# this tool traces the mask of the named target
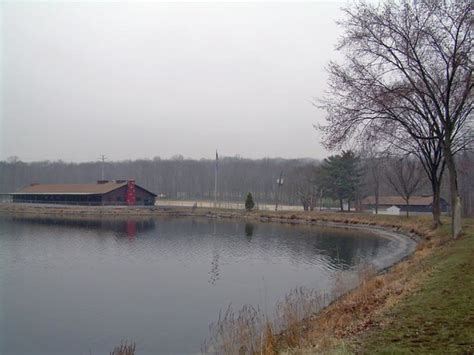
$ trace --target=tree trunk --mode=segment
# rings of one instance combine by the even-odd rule
[[[380,187],[379,178],[375,179],[374,188],[375,206],[375,213],[377,216],[378,212],[379,206],[379,201]]]
[[[378,214],[379,198],[379,192],[377,187],[375,197],[375,212],[376,216]]]
[[[300,200],[303,207],[304,211],[307,211],[308,209],[308,204],[306,200],[307,199],[301,198]]]
[[[406,216],[408,219],[409,215],[409,200],[407,197],[406,202]]]
[[[343,212],[344,211],[343,208],[343,199],[342,198],[338,199],[340,200],[340,211]]]
[[[451,208],[452,230],[452,237],[457,238],[460,234],[462,230],[461,223],[461,202],[459,194],[458,184],[457,179],[457,173],[454,158],[449,144],[445,144],[444,154],[445,158],[447,167],[449,172],[450,188],[451,198]]]
[[[310,211],[314,211],[315,201],[313,193],[310,198],[310,208],[309,206]]]
[[[433,198],[432,213],[433,215],[434,227],[437,228],[442,224],[440,217],[441,216],[440,197],[440,186],[436,183],[432,182]]]
[[[349,198],[348,200],[348,212],[352,211],[351,210],[351,203]]]

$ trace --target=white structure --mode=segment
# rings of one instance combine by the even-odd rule
[[[379,209],[378,214],[387,215],[400,215],[400,208],[396,206],[392,205],[392,206],[386,209]],[[373,214],[375,214],[375,210],[373,210]]]

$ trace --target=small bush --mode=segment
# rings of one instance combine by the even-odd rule
[[[251,193],[249,192],[247,195],[245,202],[245,209],[248,211],[252,210],[254,208],[255,204],[253,200],[253,197]]]

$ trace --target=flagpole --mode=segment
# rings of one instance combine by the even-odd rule
[[[215,170],[215,174],[214,199],[214,208],[218,207],[217,206],[217,188],[218,170],[218,154],[216,149],[216,155]]]

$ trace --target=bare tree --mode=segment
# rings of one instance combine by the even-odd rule
[[[404,129],[396,129],[393,127],[378,132],[376,140],[379,145],[383,144],[383,148],[385,153],[397,154],[407,156],[413,155],[417,157],[421,164],[430,183],[433,196],[432,211],[434,226],[436,228],[442,224],[441,219],[441,189],[442,179],[446,166],[441,143],[439,140],[414,137],[409,136]]]
[[[368,144],[361,149],[360,155],[362,158],[362,166],[365,173],[365,178],[366,192],[373,193],[375,202],[375,213],[378,214],[379,200],[380,193],[382,180],[384,175],[384,163],[386,159],[386,155],[385,152],[381,152],[372,144]]]
[[[400,159],[396,159],[389,164],[389,169],[385,172],[387,180],[394,189],[404,200],[406,204],[406,216],[409,217],[409,203],[410,199],[419,187],[421,180],[421,174],[419,168],[414,160],[407,158],[402,158]]]
[[[316,175],[317,167],[311,164],[308,164],[303,166],[295,168],[291,173],[288,179],[288,183],[292,184],[293,189],[295,196],[297,196],[305,211],[313,211],[319,196],[319,192],[317,184],[317,180]]]
[[[434,154],[431,148],[436,147],[442,150],[444,161],[449,172],[452,210],[452,233],[455,238],[461,231],[460,210],[461,206],[459,194],[455,155],[472,136],[470,122],[472,118],[472,79],[471,0],[390,0],[381,5],[359,2],[353,6],[345,9],[346,19],[340,23],[346,30],[338,47],[345,52],[345,61],[341,64],[331,63],[329,67],[329,93],[321,103],[328,113],[328,126],[324,127],[326,144],[330,147],[336,147],[353,138],[363,141],[368,137],[376,137],[380,132],[393,135],[402,130],[412,140],[436,142],[426,144],[430,155]]]

